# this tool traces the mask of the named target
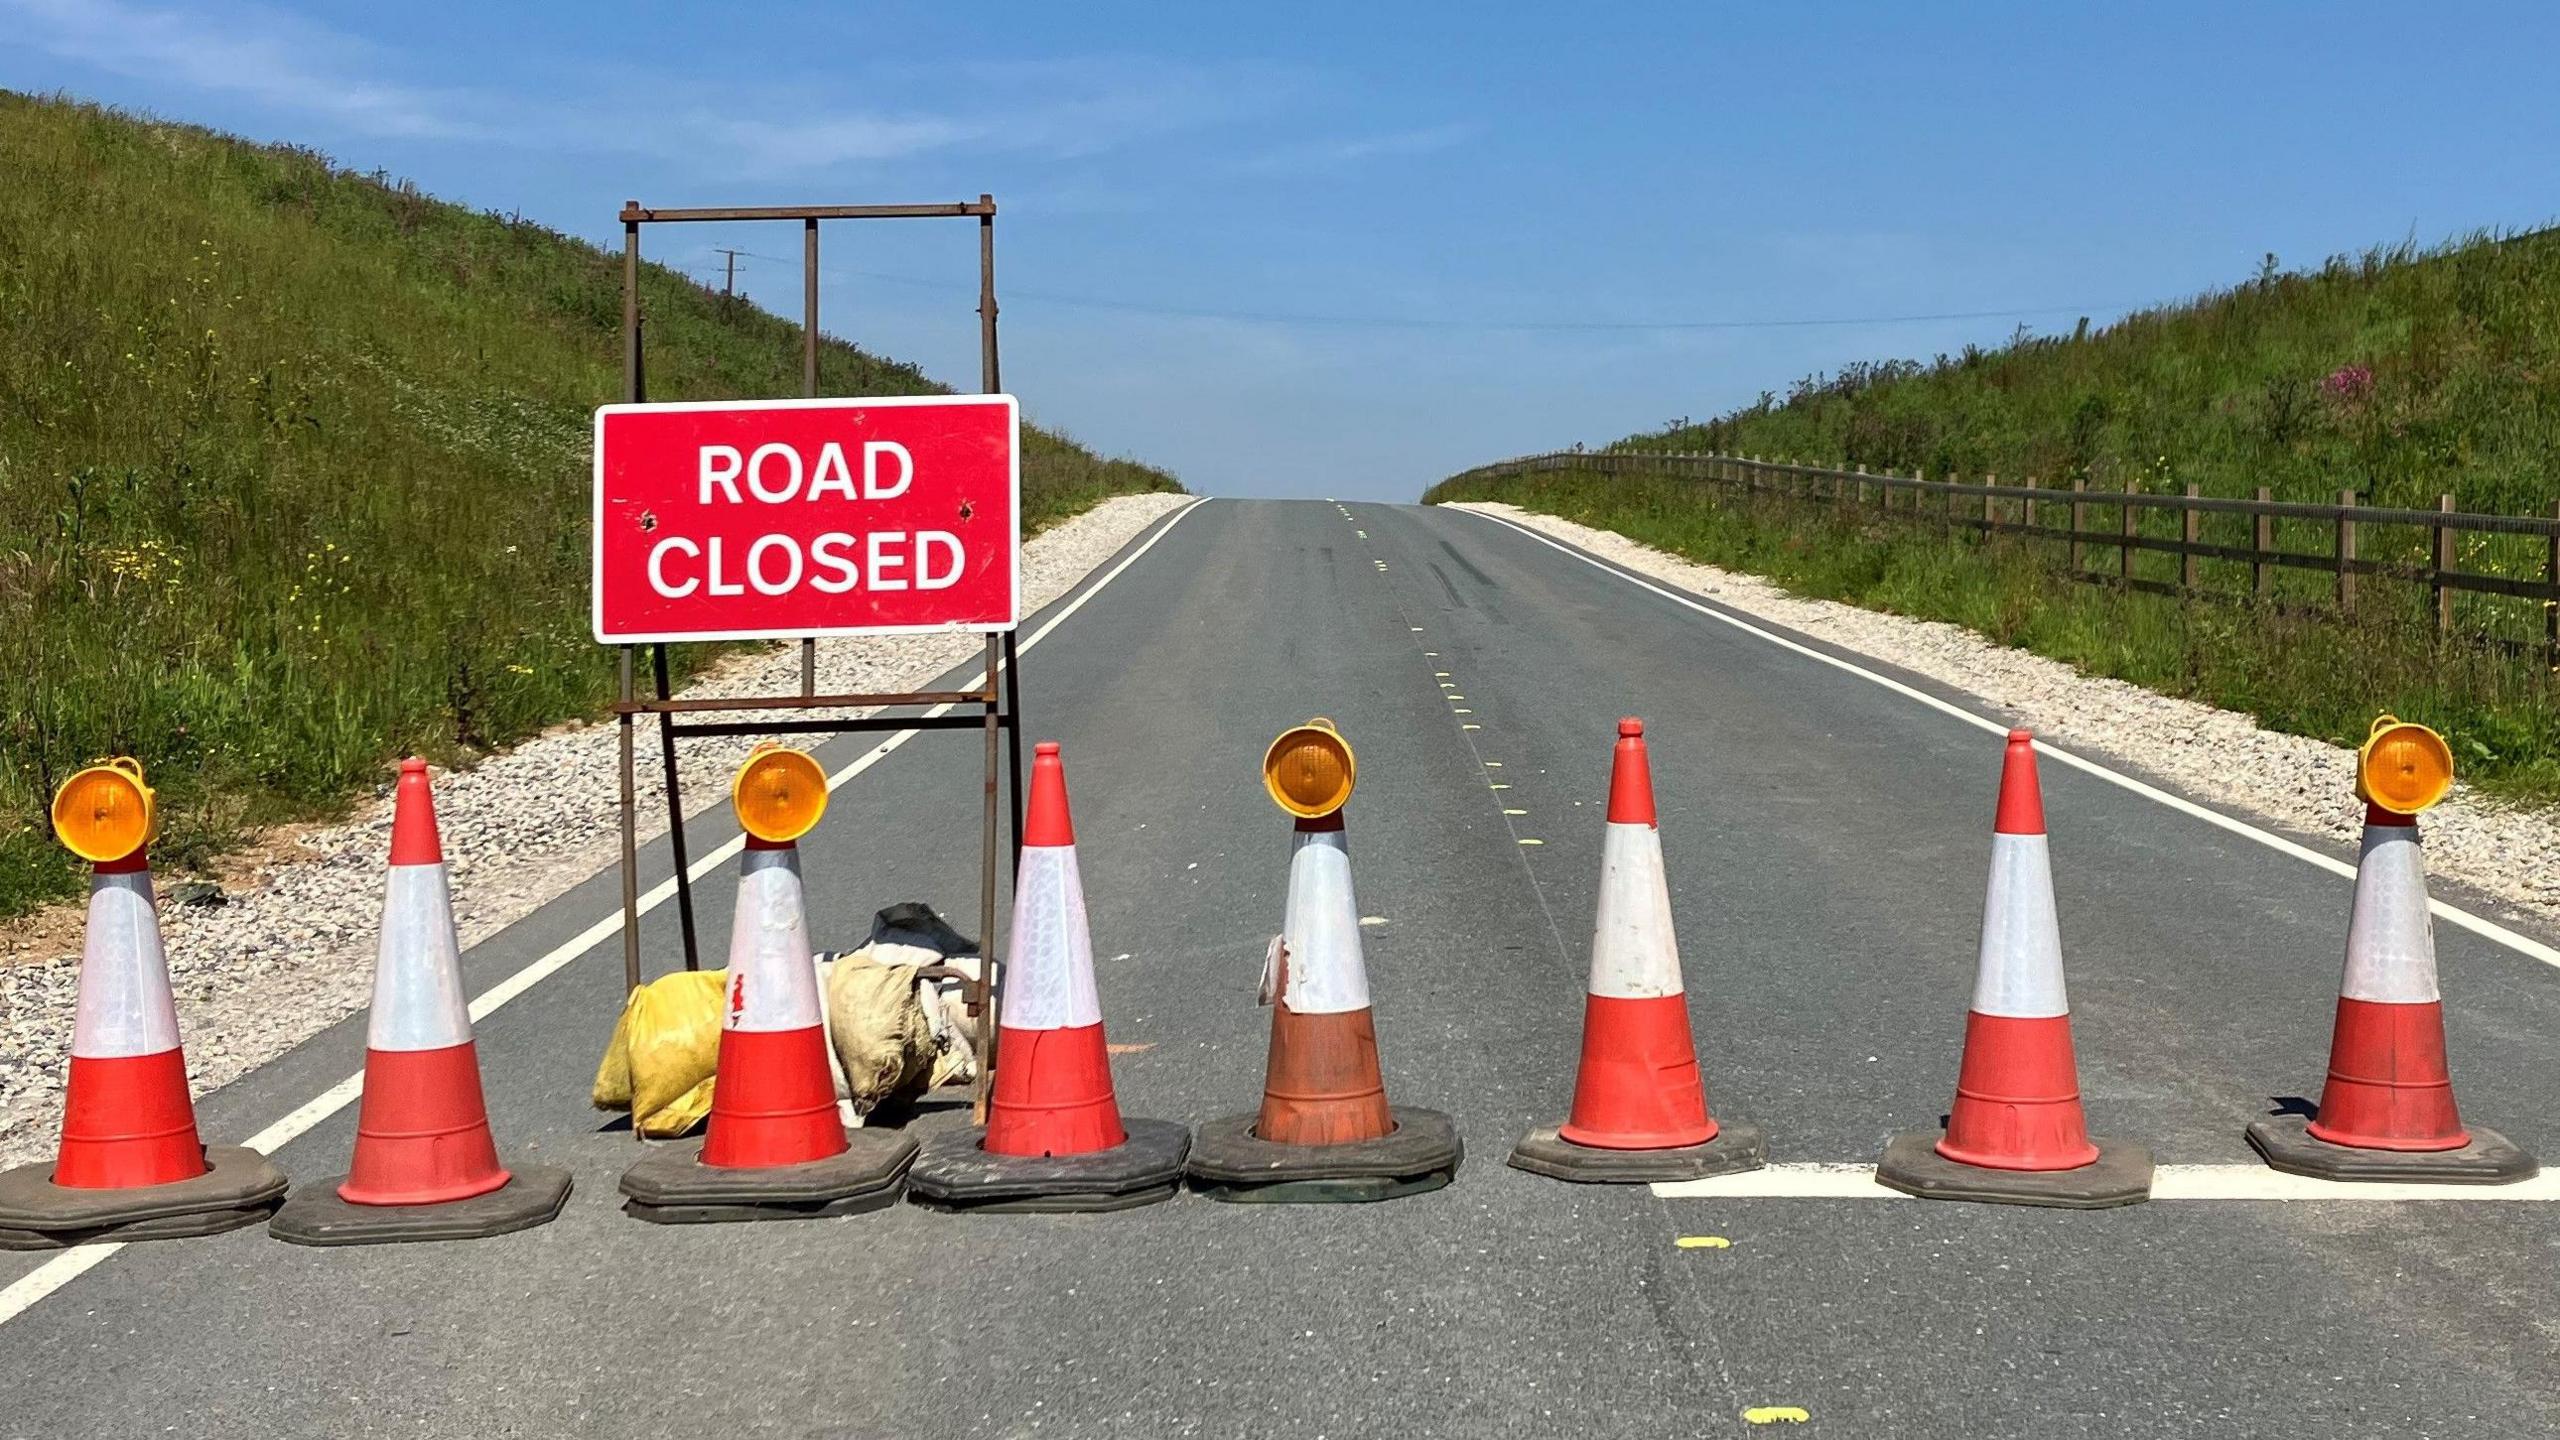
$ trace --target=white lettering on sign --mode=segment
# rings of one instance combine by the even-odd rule
[[[743,473],[748,493],[757,501],[778,505],[800,497],[813,502],[831,495],[851,500],[856,494],[842,444],[830,441],[823,445],[812,471],[805,471],[800,451],[783,442],[766,443],[745,456],[734,446],[713,444],[700,447],[697,469],[700,503],[710,505],[717,499],[733,504],[745,503],[737,484]],[[915,478],[913,454],[896,441],[865,441],[861,498],[874,501],[893,499],[905,494]],[[884,460],[895,463],[895,483],[884,483],[880,475]],[[811,478],[805,497],[799,496],[805,472]]]
[[[658,595],[677,600],[701,591],[721,597],[753,592],[780,598],[805,585],[823,594],[844,595],[862,587],[867,573],[875,591],[942,590],[957,584],[965,571],[965,550],[956,534],[940,531],[880,531],[861,536],[833,530],[814,537],[805,551],[792,535],[762,535],[748,546],[742,566],[733,571],[720,536],[701,544],[680,535],[659,540],[649,551],[646,566],[647,583]],[[856,546],[865,558],[856,562]]]

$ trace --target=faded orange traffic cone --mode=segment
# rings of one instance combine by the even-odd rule
[[[1318,720],[1284,733],[1265,756],[1265,784],[1295,819],[1283,929],[1266,950],[1261,998],[1274,1009],[1260,1111],[1203,1125],[1193,1144],[1189,1170],[1196,1188],[1223,1200],[1363,1201],[1439,1188],[1451,1180],[1463,1153],[1452,1122],[1440,1112],[1389,1105],[1381,1071],[1341,807],[1351,793],[1355,769],[1350,748],[1329,721]]]
[[[486,1237],[539,1226],[558,1216],[572,1184],[567,1170],[555,1166],[502,1166],[491,1132],[462,978],[458,937],[426,763],[412,756],[400,764],[382,922],[368,1025],[366,1065],[351,1172],[331,1187],[307,1187],[287,1201],[270,1223],[270,1234],[287,1242],[323,1246]]]
[[[2030,731],[2009,731],[2004,757],[1977,978],[1954,1101],[1944,1134],[1906,1133],[1890,1141],[1876,1176],[1884,1184],[1917,1196],[2100,1209],[2148,1199],[2152,1167],[2147,1148],[2120,1141],[2093,1141],[2087,1133],[2076,1074],[2042,803]]]
[[[1760,1168],[1766,1159],[1765,1141],[1756,1127],[1723,1127],[1710,1114],[1696,1055],[1665,873],[1642,720],[1631,717],[1619,721],[1603,844],[1602,873],[1588,979],[1581,1056],[1570,1117],[1564,1125],[1534,1130],[1515,1147],[1509,1162],[1517,1168],[1577,1182],[1626,1183],[1690,1179]]]
[[[944,1131],[923,1147],[907,1177],[910,1194],[942,1208],[997,1211],[1081,1211],[1126,1209],[1171,1197],[1179,1182],[1191,1137],[1180,1123],[1122,1117],[1114,1090],[1061,752],[1056,742],[1037,744],[1002,989],[998,1044],[985,1129]]]
[[[146,853],[157,816],[138,764],[122,760],[84,769],[62,785],[53,804],[55,828],[68,847],[93,863],[60,1143],[55,1160],[0,1172],[0,1249],[45,1249],[103,1240],[169,1238],[216,1233],[264,1221],[287,1188],[286,1176],[263,1155],[240,1147],[204,1147],[198,1134]]]

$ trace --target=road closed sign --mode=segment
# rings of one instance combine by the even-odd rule
[[[610,405],[596,412],[592,619],[598,640],[609,643],[1009,629],[1018,622],[1020,538],[1018,412],[1013,397],[1003,395]]]

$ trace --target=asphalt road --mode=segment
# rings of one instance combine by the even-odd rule
[[[910,1207],[817,1223],[654,1228],[619,1214],[613,1184],[635,1147],[584,1099],[620,990],[620,948],[609,940],[484,1020],[478,1031],[502,1148],[573,1168],[579,1188],[559,1223],[487,1242],[326,1252],[283,1247],[256,1233],[128,1248],[0,1327],[0,1435],[1682,1436],[1743,1431],[1749,1406],[1802,1406],[1814,1432],[1866,1436],[2532,1436],[2560,1431],[2560,1206],[2540,1202],[2166,1201],[2103,1214],[1840,1198],[1683,1199],[1546,1182],[1500,1163],[1522,1129],[1559,1118],[1571,1083],[1614,719],[1646,716],[1693,1014],[1716,1113],[1764,1126],[1781,1161],[1870,1161],[1891,1132],[1933,1126],[1950,1097],[1973,961],[1999,745],[1979,728],[1686,609],[1486,518],[1406,507],[1218,501],[1196,508],[1025,660],[1030,731],[1064,742],[1106,1012],[1128,1112],[1199,1122],[1255,1102],[1266,1022],[1254,981],[1280,906],[1289,827],[1258,790],[1257,756],[1279,727],[1319,711],[1338,720],[1361,759],[1351,839],[1390,1093],[1456,1115],[1470,1152],[1452,1188],[1373,1207],[1229,1207],[1196,1199],[1101,1217],[945,1217]],[[2162,1162],[2244,1164],[2244,1122],[2319,1086],[2349,889],[2339,877],[2084,773],[2048,762],[2044,778],[2084,1088],[2097,1130],[2149,1141]],[[853,943],[877,906],[911,897],[974,916],[976,740],[927,733],[851,780],[805,850],[820,943]],[[2560,1032],[2560,972],[2440,925],[2450,1035],[2465,1115],[2559,1160],[2549,1057]],[[209,1138],[240,1139],[312,1098],[361,1063],[360,1016],[202,1103]],[[613,910],[607,873],[469,954],[477,993]],[[281,1150],[299,1179],[345,1169],[351,1107]],[[705,934],[726,935],[726,877],[703,885]],[[671,905],[647,926],[655,964],[676,954]],[[823,756],[834,769],[872,743],[857,736]],[[734,832],[707,815],[699,845]]]

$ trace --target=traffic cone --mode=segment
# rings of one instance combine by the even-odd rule
[[[1642,720],[1630,717],[1618,722],[1602,856],[1602,870],[1587,989],[1582,1051],[1569,1121],[1530,1132],[1510,1156],[1513,1166],[1567,1180],[1620,1183],[1697,1178],[1757,1168],[1765,1164],[1765,1141],[1751,1126],[1728,1136],[1710,1114],[1696,1057],[1670,905]]]
[[[2118,1141],[2093,1141],[2087,1132],[2077,1080],[2042,804],[2031,732],[2016,728],[2007,735],[1977,975],[1955,1097],[1943,1136],[1902,1135],[1889,1144],[1877,1178],[1887,1185],[1919,1195],[2088,1208],[2133,1203],[2148,1197],[2152,1165],[2146,1149]]]
[[[512,1171],[499,1161],[488,1118],[462,979],[459,944],[426,761],[411,756],[400,764],[384,903],[368,1024],[366,1061],[351,1171],[326,1193],[317,1186],[291,1198],[270,1224],[270,1234],[295,1244],[334,1245],[486,1237],[546,1223],[558,1214],[570,1186],[567,1171],[542,1165]]]
[[[1338,813],[1296,820],[1281,944],[1270,958],[1269,1002],[1273,1009],[1263,1099],[1253,1131],[1260,1139],[1279,1145],[1322,1146],[1370,1141],[1385,1135],[1395,1127],[1381,1072],[1343,822]]]
[[[657,1224],[827,1217],[875,1210],[897,1202],[918,1147],[913,1136],[871,1125],[848,1132],[837,1108],[796,840],[824,808],[824,774],[806,753],[768,744],[751,754],[732,789],[744,824],[752,806],[765,833],[747,828],[732,927],[721,1034],[706,1138],[699,1143],[659,1145],[622,1175],[626,1213]]]
[[[796,841],[765,841],[749,835],[742,857],[713,1100],[700,1163],[710,1167],[752,1169],[804,1164],[844,1154],[848,1147],[847,1133],[836,1107],[811,947],[806,928],[802,881]]]
[[[53,1248],[104,1239],[131,1240],[215,1233],[263,1221],[286,1190],[287,1179],[264,1155],[238,1147],[204,1147],[197,1130],[145,848],[94,864],[59,1147],[55,1160],[0,1173],[0,1248]]]
[[[985,1129],[945,1131],[924,1147],[908,1175],[909,1192],[927,1202],[954,1209],[1067,1211],[1122,1209],[1170,1197],[1178,1184],[1191,1137],[1179,1123],[1123,1118],[1116,1101],[1093,966],[1088,922],[1060,746],[1041,741],[1035,753],[1001,997],[998,1043]]]
[[[1273,1008],[1263,1099],[1258,1113],[1229,1117],[1202,1127],[1193,1144],[1190,1173],[1197,1187],[1219,1199],[1365,1201],[1435,1189],[1451,1181],[1463,1153],[1452,1122],[1441,1112],[1390,1105],[1381,1073],[1343,818],[1337,809],[1295,819],[1283,929],[1266,952],[1261,998]]]
[[[998,1049],[983,1147],[992,1154],[1010,1156],[1073,1156],[1111,1148],[1127,1140],[1113,1090],[1060,747],[1052,741],[1036,746],[999,1019]]]
[[[2416,818],[2368,802],[2327,1076],[2315,1119],[2284,1115],[2252,1123],[2246,1133],[2274,1168],[2337,1180],[2377,1179],[2501,1183],[2531,1177],[2539,1168],[2531,1156],[2494,1131],[2464,1125],[2458,1113],[2449,1071],[2421,840]]]

